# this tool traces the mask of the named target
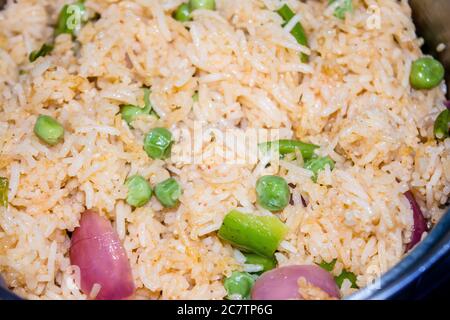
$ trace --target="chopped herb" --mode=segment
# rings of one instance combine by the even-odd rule
[[[337,7],[336,5],[334,12],[334,16],[340,19],[345,19],[345,16],[347,12],[352,12],[353,10],[353,5],[352,0],[329,0],[329,5],[336,3],[337,3]]]
[[[9,181],[7,178],[1,177],[0,178],[0,206],[2,206],[6,208],[8,205],[8,193]]]
[[[44,43],[39,50],[35,50],[31,52],[29,56],[29,60],[30,62],[34,62],[36,60],[40,57],[44,57],[52,51],[54,47],[53,44],[50,44]]]

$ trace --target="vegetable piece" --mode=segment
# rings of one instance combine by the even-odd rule
[[[424,232],[428,231],[427,224],[424,216],[412,192],[410,191],[405,193],[405,196],[408,200],[411,206],[413,213],[414,224],[413,225],[412,234],[410,242],[406,245],[406,251],[411,250],[415,245],[421,241],[422,235]]]
[[[154,128],[147,134],[144,140],[144,149],[149,157],[156,159],[165,159],[169,157],[171,152],[171,146],[173,142],[172,139],[172,135],[170,131],[164,128]]]
[[[345,17],[346,13],[354,11],[353,10],[353,5],[352,0],[329,0],[329,5],[331,5],[336,2],[339,2],[335,8],[334,13],[333,15],[338,18],[342,20],[346,18]]]
[[[198,9],[215,10],[216,7],[215,0],[190,0],[189,3],[189,7],[191,11],[191,12]]]
[[[226,215],[221,226],[218,233],[219,237],[237,247],[247,251],[252,252],[272,259],[274,253],[285,236],[287,232],[287,228],[276,216],[258,216],[250,214],[245,214],[235,210],[233,210]]]
[[[291,29],[291,34],[297,41],[300,44],[307,47],[308,45],[308,41],[305,30],[300,22],[299,22]],[[285,25],[294,17],[295,13],[290,9],[288,5],[284,4],[277,12],[283,19],[284,23],[283,27]],[[301,61],[306,64],[309,60],[309,58],[307,54],[301,53]]]
[[[435,121],[434,126],[434,134],[437,139],[441,140],[445,139],[449,137],[449,132],[450,114],[450,110],[448,109],[444,109],[438,116]]]
[[[245,253],[244,255],[246,259],[245,263],[247,264],[254,265],[258,265],[262,267],[262,268],[261,272],[265,272],[274,269],[276,266],[276,261],[273,256],[270,258],[250,253]]]
[[[68,4],[64,5],[59,14],[56,27],[54,33],[55,37],[61,34],[69,34],[73,35],[81,28],[82,24],[87,21],[86,12],[86,8],[83,1],[79,1],[72,4]]]
[[[179,202],[179,198],[181,195],[182,191],[181,187],[177,181],[172,178],[170,178],[160,183],[155,186],[155,194],[157,198],[162,205],[167,208],[172,208],[176,206]]]
[[[30,62],[34,62],[36,60],[40,57],[44,57],[51,52],[54,48],[53,44],[50,44],[44,43],[39,50],[35,50],[31,52],[29,56],[29,60]]]
[[[131,124],[137,117],[143,115],[147,115],[151,113],[153,108],[151,103],[150,100],[150,91],[148,88],[144,88],[144,107],[142,108],[132,105],[125,105],[121,106],[120,111],[122,117],[127,123],[132,128]]]
[[[226,278],[224,282],[224,286],[227,292],[227,299],[234,300],[246,300],[250,299],[251,290],[254,284],[257,277],[246,272],[240,272],[234,271],[230,277]]]
[[[192,98],[194,102],[198,102],[199,100],[199,94],[197,90],[192,97]]]
[[[282,177],[269,175],[260,177],[257,181],[256,186],[257,202],[264,208],[270,211],[274,212],[279,211],[283,209],[289,204],[290,196],[290,191],[289,187],[287,183]]]
[[[184,3],[177,8],[173,15],[174,19],[181,22],[185,22],[191,20],[191,13],[189,5],[190,4]]]
[[[125,182],[126,186],[128,187],[128,191],[126,201],[130,205],[136,207],[141,207],[148,203],[151,198],[152,194],[152,190],[150,185],[144,177],[137,175],[135,175],[128,178]]]
[[[324,157],[314,158],[307,161],[304,166],[305,169],[312,171],[313,175],[311,178],[314,182],[317,182],[317,180],[319,172],[325,169],[326,165],[329,165],[330,169],[333,170],[335,165],[335,162],[329,157],[328,156]]]
[[[431,57],[425,57],[418,59],[412,63],[410,74],[410,82],[411,86],[415,89],[426,89],[428,90],[437,87],[442,81],[445,75],[445,71],[443,65],[438,61]]]
[[[352,285],[351,284],[351,288],[357,289],[359,288],[357,284],[356,283],[357,278],[355,274],[351,272],[344,270],[343,270],[339,276],[335,277],[336,284],[337,284],[339,288],[341,288],[344,281],[346,279],[350,281]]]
[[[4,177],[0,177],[0,206],[2,206],[6,208],[8,205],[8,195],[9,181],[8,179]]]
[[[259,149],[263,152],[267,152],[270,150],[274,150],[279,152],[281,156],[288,154],[295,153],[296,150],[300,151],[305,162],[314,156],[314,150],[320,147],[319,146],[294,140],[286,140],[284,139],[282,140],[267,142],[259,144]]]
[[[326,261],[322,261],[319,265],[320,267],[329,272],[332,272],[335,266],[337,259],[333,259],[331,262],[327,263]]]
[[[52,146],[58,144],[62,139],[64,135],[64,129],[62,125],[53,118],[49,116],[45,115],[39,115],[36,121],[34,128],[34,133],[43,141]]]
[[[274,300],[303,299],[303,297],[299,291],[298,279],[302,277],[308,282],[314,286],[319,288],[333,298],[340,298],[340,293],[335,281],[330,273],[315,265],[293,265],[274,269],[263,274],[256,280],[252,290],[252,300]]]
[[[96,297],[99,300],[110,300],[123,299],[132,295],[135,289],[130,264],[125,251],[116,232],[109,221],[92,210],[88,210],[81,214],[80,226],[76,228],[72,235],[70,251],[70,263],[79,267],[80,271],[80,285],[83,292],[89,295],[95,283],[102,286]]]

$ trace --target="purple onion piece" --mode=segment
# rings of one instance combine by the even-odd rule
[[[424,232],[428,231],[427,224],[426,220],[412,192],[408,190],[405,195],[409,202],[413,211],[413,216],[414,222],[412,232],[411,240],[406,247],[406,251],[411,250],[415,245],[421,241],[422,236]]]
[[[448,101],[444,101],[444,105],[448,108],[446,109],[450,109],[450,100],[446,100]]]

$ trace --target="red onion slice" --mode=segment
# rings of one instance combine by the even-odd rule
[[[421,241],[422,235],[424,232],[428,231],[426,220],[412,192],[408,190],[405,195],[409,202],[413,211],[413,216],[414,222],[412,232],[411,240],[406,247],[406,251],[411,250],[417,243]]]
[[[252,300],[281,300],[296,299],[303,300],[303,298],[299,292],[298,279],[301,277],[305,278],[310,284],[321,289],[330,296],[336,298],[340,298],[340,292],[332,275],[318,266],[312,265],[295,265],[277,268],[267,272],[257,279],[252,290]]]
[[[79,227],[75,229],[72,235],[70,253],[71,264],[80,267],[80,283],[82,291],[86,294],[90,294],[94,284],[98,284],[102,287],[95,298],[99,300],[115,300],[127,298],[133,294],[135,289],[130,264],[124,249],[117,234],[108,220],[91,210],[87,210],[82,214]]]

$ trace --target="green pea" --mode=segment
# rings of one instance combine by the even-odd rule
[[[437,139],[441,140],[445,139],[449,137],[449,132],[450,114],[450,110],[446,109],[445,108],[438,116],[435,121],[434,126],[434,134]]]
[[[338,1],[340,2],[338,6],[335,8],[334,12],[334,16],[340,19],[345,19],[345,16],[347,12],[352,12],[353,10],[353,5],[352,0],[329,0],[329,5],[330,5]]]
[[[9,181],[7,178],[1,177],[0,178],[0,206],[2,206],[6,208],[8,205],[8,195]]]
[[[253,253],[269,258],[273,258],[274,253],[285,236],[287,232],[287,228],[276,216],[260,216],[242,213],[233,209],[225,217],[218,233],[218,236],[241,250]]]
[[[184,22],[191,20],[191,13],[189,5],[190,4],[184,3],[177,8],[173,15],[173,16],[177,21]]]
[[[141,108],[137,106],[133,105],[124,105],[120,107],[120,111],[122,119],[126,121],[129,126],[132,127],[131,123],[138,117],[142,115],[146,115],[151,114],[153,107],[150,101],[150,91],[148,88],[144,88],[144,107]]]
[[[50,145],[55,145],[59,143],[63,139],[64,133],[64,129],[62,125],[53,118],[49,116],[45,115],[39,115],[36,121],[34,128],[34,133],[43,141]]]
[[[244,255],[246,259],[245,263],[248,264],[254,265],[258,265],[262,268],[260,273],[262,273],[270,270],[275,268],[276,266],[276,261],[273,256],[269,258],[255,254],[249,253],[244,253]]]
[[[167,208],[172,208],[178,205],[180,196],[181,196],[182,192],[181,186],[179,184],[175,179],[170,178],[160,183],[155,186],[155,194],[157,198],[162,205]]]
[[[411,86],[415,89],[431,89],[437,87],[442,81],[445,75],[445,71],[443,65],[438,61],[431,57],[426,57],[415,60],[412,64],[410,75],[410,82]]]
[[[139,175],[135,175],[130,177],[125,181],[125,185],[127,186],[128,190],[126,201],[128,204],[134,207],[141,207],[148,203],[151,198],[152,194],[152,190],[150,185],[147,180],[143,177]]]
[[[29,56],[29,60],[30,62],[34,62],[36,60],[40,57],[44,57],[50,53],[53,50],[54,46],[55,45],[51,44],[44,43],[39,50],[35,50],[31,52]]]
[[[305,143],[301,141],[293,140],[282,139],[282,140],[267,142],[259,144],[259,149],[263,152],[267,152],[272,149],[273,149],[279,152],[280,156],[285,156],[283,155],[294,153],[298,150],[302,155],[303,159],[306,161],[314,156],[314,152],[319,146],[313,144]]]
[[[245,272],[241,272],[233,271],[231,276],[225,279],[224,283],[224,287],[227,292],[227,299],[234,300],[246,300],[250,299],[251,290],[257,278],[258,277]]]
[[[189,7],[191,11],[191,12],[198,9],[215,10],[216,4],[215,5],[215,0],[190,0],[189,3]]]
[[[149,157],[156,159],[165,159],[169,157],[171,152],[171,146],[173,142],[172,139],[172,135],[170,131],[164,128],[154,128],[145,136],[144,143],[144,149]]]
[[[72,4],[68,4],[64,5],[59,14],[56,27],[54,33],[55,37],[61,34],[69,34],[74,35],[75,32],[80,29],[82,24],[86,22],[86,8],[83,1],[79,1]]]
[[[264,176],[258,179],[256,186],[257,201],[262,207],[268,210],[273,212],[282,210],[288,205],[290,198],[290,192],[289,187],[286,181],[282,177],[267,175],[269,176]]]
[[[330,157],[326,156],[327,157],[320,157],[311,159],[306,162],[305,163],[304,168],[313,172],[312,180],[317,183],[317,180],[319,172],[325,169],[326,165],[329,165],[330,169],[333,170],[335,165],[335,163]]]

